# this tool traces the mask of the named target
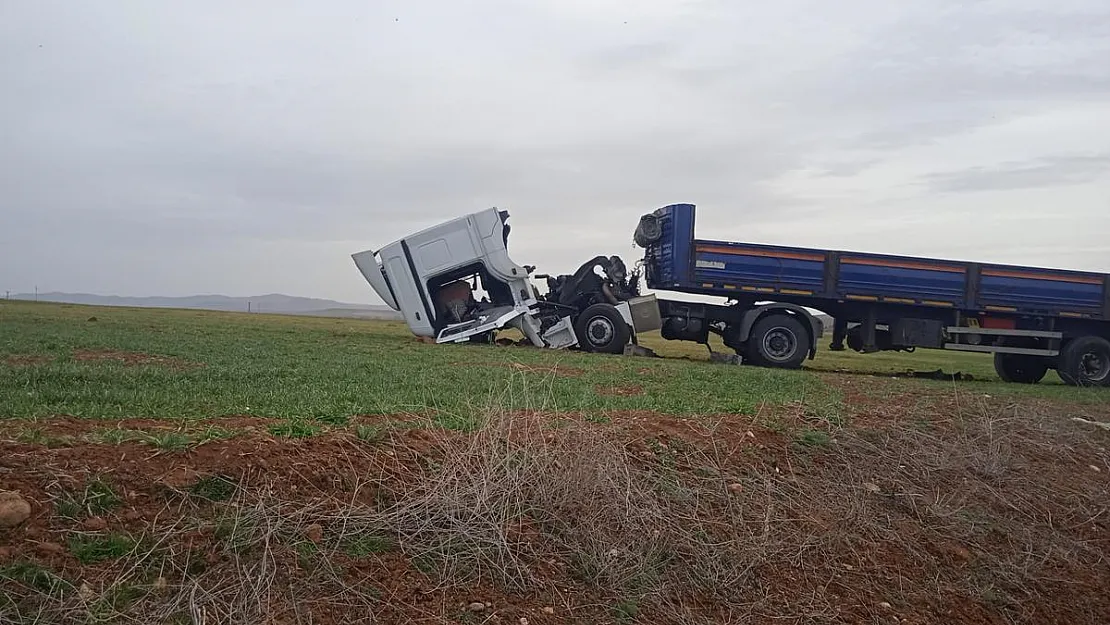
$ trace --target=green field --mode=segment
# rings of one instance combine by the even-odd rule
[[[1067,623],[1103,625],[1110,606],[1106,511],[1110,509],[1110,392],[1064,386],[1054,377],[1036,386],[1007,385],[995,379],[989,357],[941,352],[863,355],[825,352],[799,372],[709,363],[703,346],[644,337],[665,358],[633,358],[519,347],[426,345],[400,323],[182,310],[105,308],[0,301],[0,623],[56,623],[355,622],[692,624],[731,622],[849,623]],[[971,374],[972,381],[920,379],[906,373],[938,371]]]
[[[667,414],[754,413],[762,403],[776,405],[801,400],[824,403],[836,402],[839,391],[828,383],[839,372],[881,374],[876,381],[913,370],[971,373],[975,381],[950,382],[908,379],[899,382],[914,388],[956,388],[993,395],[1029,395],[1087,402],[1105,402],[1106,393],[1063,386],[1054,374],[1038,386],[1007,385],[997,381],[988,357],[924,350],[914,354],[863,354],[822,352],[800,372],[709,364],[703,346],[648,337],[643,341],[665,357],[657,360],[511,347],[427,345],[416,340],[401,323],[360,320],[175,310],[105,308],[9,301],[0,303],[0,418],[24,418],[66,415],[94,418],[194,418],[246,415],[299,419],[340,420],[353,415],[429,414],[447,426],[463,426],[492,403],[522,409],[561,411],[649,410]]]

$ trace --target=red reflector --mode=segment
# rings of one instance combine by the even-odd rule
[[[995,329],[1016,329],[1016,319],[1011,318],[991,317],[984,317],[980,319],[980,326],[984,328]]]

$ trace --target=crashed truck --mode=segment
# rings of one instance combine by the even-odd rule
[[[651,354],[637,344],[640,334],[659,330],[665,339],[690,340],[708,345],[708,333],[715,332],[748,363],[795,369],[814,355],[823,325],[804,308],[787,302],[740,306],[674,301],[640,293],[642,260],[631,274],[620,256],[599,256],[589,260],[572,274],[554,275],[535,273],[535,266],[517,264],[508,256],[509,212],[492,207],[424,230],[375,250],[367,250],[351,255],[360,272],[386,304],[400,313],[413,334],[432,339],[437,343],[493,342],[499,330],[516,329],[535,347],[615,354],[624,353]],[[662,236],[661,223],[644,218],[636,229],[635,241],[649,250]],[[534,282],[542,280],[547,292],[539,293]]]
[[[434,226],[378,249],[351,255],[358,269],[387,305],[399,312],[416,336],[432,338],[438,343],[493,342],[499,330],[516,329],[534,346],[558,349],[572,348],[601,353],[621,353],[636,341],[636,334],[659,329],[658,307],[653,296],[640,296],[638,271],[630,274],[619,256],[598,256],[584,264],[572,275],[535,274],[535,266],[517,264],[508,256],[509,212],[492,208]],[[545,280],[546,293],[538,292],[532,280]]]
[[[613,353],[633,351],[639,334],[656,330],[666,340],[685,340],[707,345],[714,334],[745,363],[791,369],[814,357],[824,327],[809,310],[819,310],[833,319],[831,349],[868,353],[935,349],[992,354],[997,375],[1007,382],[1033,384],[1054,369],[1065,384],[1110,387],[1110,274],[1081,271],[703,239],[695,238],[695,205],[672,203],[640,217],[632,238],[645,251],[631,276],[619,257],[595,257],[570,276],[533,275],[533,267],[516,265],[508,256],[508,213],[495,209],[469,215],[410,236],[382,249],[353,255],[358,267],[384,301],[402,313],[412,331],[440,342],[487,341],[503,328],[516,327],[536,346]],[[641,272],[645,286],[655,292],[687,295],[688,301],[640,294]],[[547,293],[538,294],[531,279],[547,279]]]

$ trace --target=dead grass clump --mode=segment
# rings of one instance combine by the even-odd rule
[[[669,557],[666,539],[676,523],[651,489],[652,481],[630,463],[628,453],[619,445],[577,429],[564,430],[555,435],[537,419],[496,417],[467,439],[456,439],[442,448],[442,456],[431,473],[398,495],[398,503],[381,513],[383,523],[399,536],[402,548],[414,559],[433,562],[444,579],[461,581],[490,576],[517,589],[541,584],[543,565],[553,560],[570,565],[587,582],[620,587],[635,583],[658,564]]]

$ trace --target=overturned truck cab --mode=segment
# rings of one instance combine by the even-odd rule
[[[535,275],[546,279],[548,292],[540,295],[532,282],[534,267],[515,264],[508,255],[509,212],[492,208],[440,224],[401,239],[378,250],[367,250],[351,255],[358,269],[384,303],[400,313],[414,335],[432,338],[438,343],[492,342],[499,330],[518,329],[533,346],[552,348],[577,348],[593,352],[622,353],[627,345],[636,341],[636,333],[659,329],[658,307],[653,296],[639,296],[639,275],[628,276],[623,263],[618,257],[596,257],[572,275],[555,276]]]

